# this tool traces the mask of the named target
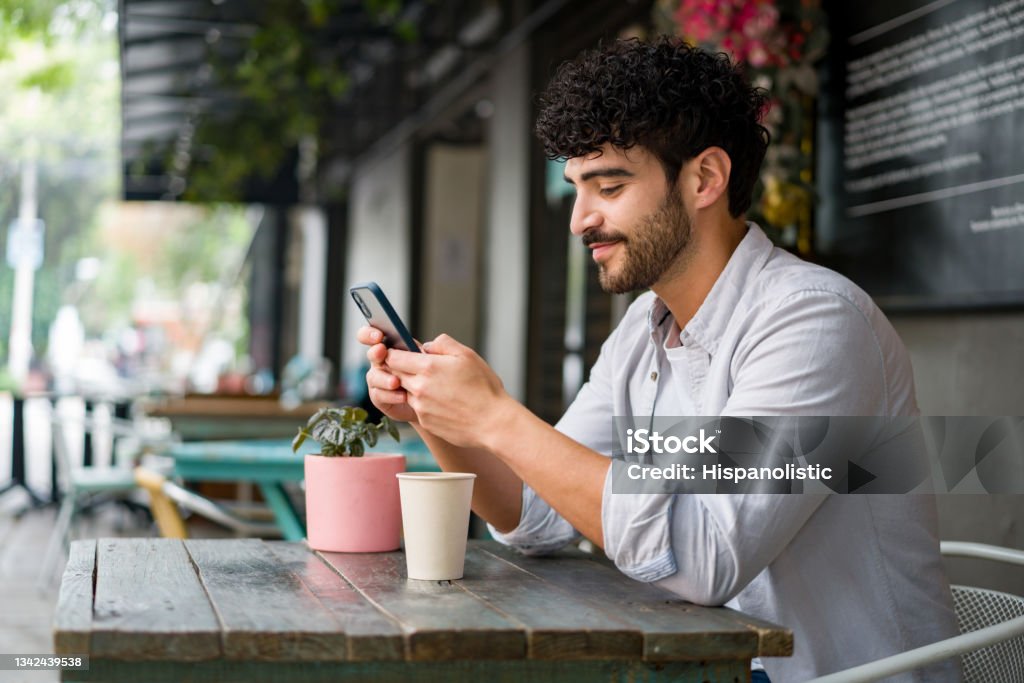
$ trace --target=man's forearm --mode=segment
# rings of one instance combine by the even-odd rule
[[[487,450],[458,447],[436,436],[416,425],[416,429],[444,471],[472,472],[478,475],[474,483],[472,502],[473,511],[501,532],[508,532],[518,526],[522,511],[522,480],[501,460]]]
[[[604,485],[610,460],[559,432],[518,403],[510,400],[500,421],[500,427],[489,429],[488,449],[511,469],[514,474],[531,486],[533,490],[583,535],[599,546],[604,546],[601,518]]]

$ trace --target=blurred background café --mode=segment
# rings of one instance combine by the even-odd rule
[[[282,454],[298,426],[321,405],[367,404],[364,351],[353,337],[363,320],[346,292],[351,283],[376,280],[420,340],[445,332],[480,351],[515,397],[552,423],[572,400],[632,297],[601,292],[594,262],[567,229],[573,198],[559,162],[546,160],[531,132],[536,95],[560,63],[603,40],[672,34],[732,55],[773,98],[765,120],[773,139],[750,215],[783,248],[844,273],[872,295],[892,321],[911,354],[922,414],[1024,416],[1024,160],[1018,138],[1024,123],[1024,9],[1020,3],[786,0],[169,0],[0,0],[0,321],[0,575],[12,590],[59,574],[66,539],[99,535],[158,535],[146,491],[123,472],[146,460],[174,486],[216,504],[213,515],[177,500],[192,535],[258,534],[275,520],[259,481],[185,478],[174,472],[174,450],[191,443],[255,441]],[[942,538],[1024,548],[1024,504],[1016,494],[941,496]],[[1022,572],[953,561],[952,577],[1022,594]],[[45,651],[45,608],[24,607],[24,651]],[[91,490],[72,475],[85,467],[113,473],[106,489]],[[77,485],[91,501],[58,520],[61,502]],[[295,502],[299,482],[288,480],[283,490]]]

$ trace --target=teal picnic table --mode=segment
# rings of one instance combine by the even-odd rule
[[[464,578],[456,581],[408,580],[402,552],[345,554],[312,551],[306,544],[252,540],[123,539],[74,541],[56,608],[53,651],[59,656],[89,655],[88,668],[62,670],[62,681],[268,683],[362,681],[436,683],[562,683],[603,681],[609,683],[736,683],[750,680],[751,657],[791,656],[794,638],[789,630],[725,608],[699,607],[651,584],[634,581],[594,555],[567,548],[548,557],[525,557],[492,541],[469,541]]]
[[[284,482],[298,482],[304,479],[304,457],[292,452],[290,440],[275,439],[269,440],[255,439],[226,441],[193,441],[174,445],[167,453],[174,461],[174,474],[185,481],[222,481],[255,483],[260,490],[286,540],[297,541],[305,538],[305,528],[283,487]],[[400,452],[406,456],[407,471],[438,471],[438,467],[422,439],[411,437],[396,443],[382,444],[369,452]]]

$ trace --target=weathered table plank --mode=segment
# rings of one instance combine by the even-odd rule
[[[396,622],[387,616],[359,593],[320,557],[303,544],[283,542],[270,542],[269,546],[273,553],[280,558],[286,568],[301,579],[309,589],[334,616],[347,636],[347,659],[355,661],[404,660],[404,646],[403,631]]]
[[[341,626],[298,577],[289,571],[261,540],[250,539],[233,540],[188,540],[185,545],[221,623],[224,656],[231,659],[280,659],[302,661],[339,661],[347,658],[347,637]]]
[[[509,548],[493,543],[486,545],[485,551],[547,581],[580,594],[595,596],[606,609],[615,611],[621,619],[642,629],[644,641],[643,657],[650,661],[747,658],[775,653],[758,651],[759,637],[757,632],[743,624],[718,615],[718,611],[694,605],[652,585],[630,579],[608,565],[595,561],[582,552],[573,550],[560,551],[555,557],[526,557]]]
[[[614,613],[587,599],[578,597],[484,551],[481,547],[473,545],[468,548],[464,579],[458,582],[461,587],[505,614],[524,624],[527,630],[528,657],[539,659],[602,658],[607,659],[641,658],[643,639],[640,627],[617,618]]]
[[[791,630],[781,628],[777,625],[727,608],[719,608],[714,611],[714,618],[736,624],[739,627],[747,628],[755,632],[758,638],[758,656],[792,656],[794,644],[793,634]]]
[[[131,660],[162,657],[186,660],[210,659],[221,655],[221,627],[181,542],[169,539],[107,539],[97,541],[95,599],[92,616],[91,656]]]
[[[364,554],[320,553],[322,557],[337,570],[357,589],[402,625],[406,640],[406,655],[409,660],[517,659],[526,655],[526,641],[523,625],[503,615],[451,582],[416,581],[405,578],[405,558],[402,553]]]
[[[61,585],[55,614],[54,633],[54,645],[56,654],[82,654],[90,651],[93,610],[93,586],[96,563],[96,540],[80,540],[71,543],[68,560]]]

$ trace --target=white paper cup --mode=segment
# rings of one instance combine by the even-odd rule
[[[398,474],[408,578],[424,580],[453,580],[463,578],[473,482],[477,474],[448,472],[407,472]]]

